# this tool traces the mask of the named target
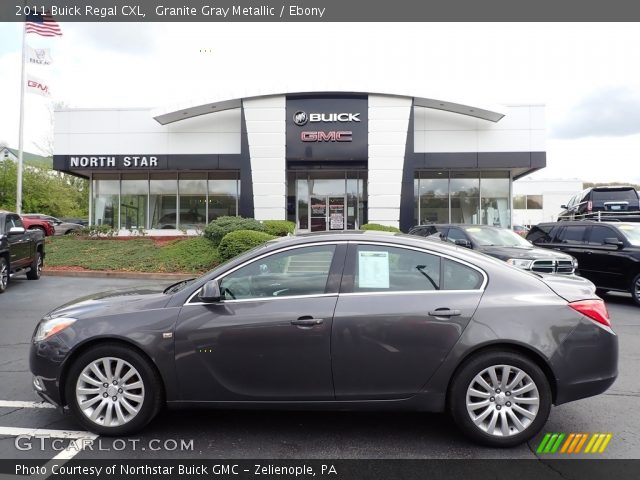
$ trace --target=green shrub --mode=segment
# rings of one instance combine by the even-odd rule
[[[290,221],[282,220],[264,220],[263,224],[265,228],[265,232],[271,235],[282,237],[286,236],[289,234],[293,234],[295,230],[295,223]]]
[[[213,242],[214,246],[218,246],[225,235],[231,232],[239,230],[248,230],[264,232],[265,228],[260,222],[254,219],[250,218],[227,216],[222,216],[211,222],[205,227],[204,236],[212,242]]]
[[[218,253],[221,261],[225,261],[277,237],[268,234],[264,232],[248,230],[238,230],[225,235],[219,245],[218,249]]]
[[[175,240],[161,247],[158,251],[157,257],[158,267],[160,266],[167,271],[196,272],[208,270],[219,264],[218,252],[211,242],[205,238],[199,236]]]
[[[361,226],[361,230],[382,231],[399,233],[400,231],[398,228],[374,223],[368,223],[370,224],[365,224]]]

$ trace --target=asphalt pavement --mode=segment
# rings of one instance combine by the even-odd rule
[[[614,328],[620,339],[619,378],[610,390],[602,395],[553,408],[548,423],[537,437],[527,444],[511,449],[489,449],[472,444],[460,433],[447,415],[419,413],[291,412],[214,410],[164,411],[138,436],[116,439],[94,438],[69,416],[42,405],[32,390],[28,362],[29,341],[37,321],[47,312],[61,304],[94,292],[142,285],[142,280],[103,278],[77,278],[45,276],[35,282],[17,276],[0,300],[0,458],[58,458],[65,454],[79,459],[100,458],[201,458],[359,459],[411,458],[518,459],[535,458],[537,446],[546,432],[612,433],[613,438],[600,458],[640,458],[640,307],[635,307],[629,295],[611,294],[606,299]],[[34,432],[61,438],[66,442],[93,440],[93,448],[85,448],[79,452],[65,453],[50,442],[29,441],[24,436],[18,449],[16,439],[21,435]],[[146,282],[163,285],[171,281]]]

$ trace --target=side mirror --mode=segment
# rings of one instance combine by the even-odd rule
[[[472,248],[471,242],[465,239],[458,239],[454,241],[455,245],[460,246],[467,248]]]
[[[221,294],[219,285],[216,280],[210,280],[203,286],[200,292],[199,297],[203,302],[210,303],[218,303],[221,299]]]
[[[560,208],[565,209],[569,208],[566,206],[568,205],[561,205]]]
[[[609,238],[605,238],[604,240],[604,244],[607,245],[613,245],[617,247],[619,249],[623,247],[624,243],[617,238],[613,237]]]
[[[25,228],[21,227],[11,227],[9,231],[8,232],[8,236],[20,235],[25,233]]]
[[[55,225],[60,225],[64,222],[60,221],[56,221],[52,223]]]

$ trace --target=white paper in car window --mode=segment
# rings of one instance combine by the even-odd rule
[[[383,251],[359,251],[358,266],[358,288],[389,288],[389,252]]]

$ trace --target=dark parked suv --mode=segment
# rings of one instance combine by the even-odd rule
[[[605,186],[589,188],[571,197],[567,204],[560,207],[564,209],[559,216],[557,220],[568,220],[592,218],[599,216],[603,216],[611,220],[615,219],[617,220],[640,221],[640,199],[637,191],[632,186]]]
[[[441,240],[478,251],[504,261],[521,269],[542,273],[573,274],[578,264],[572,256],[557,252],[553,252],[536,247],[516,233],[508,229],[490,226],[465,224],[439,224],[437,225],[421,225],[414,227],[409,231],[409,235],[423,236],[433,240]]]
[[[595,284],[601,294],[609,290],[630,292],[635,302],[640,305],[640,224],[624,222],[600,222],[585,220],[587,221],[565,221],[554,223],[542,223],[532,228],[526,238],[537,246],[557,250],[574,256],[578,261],[580,274]]]

